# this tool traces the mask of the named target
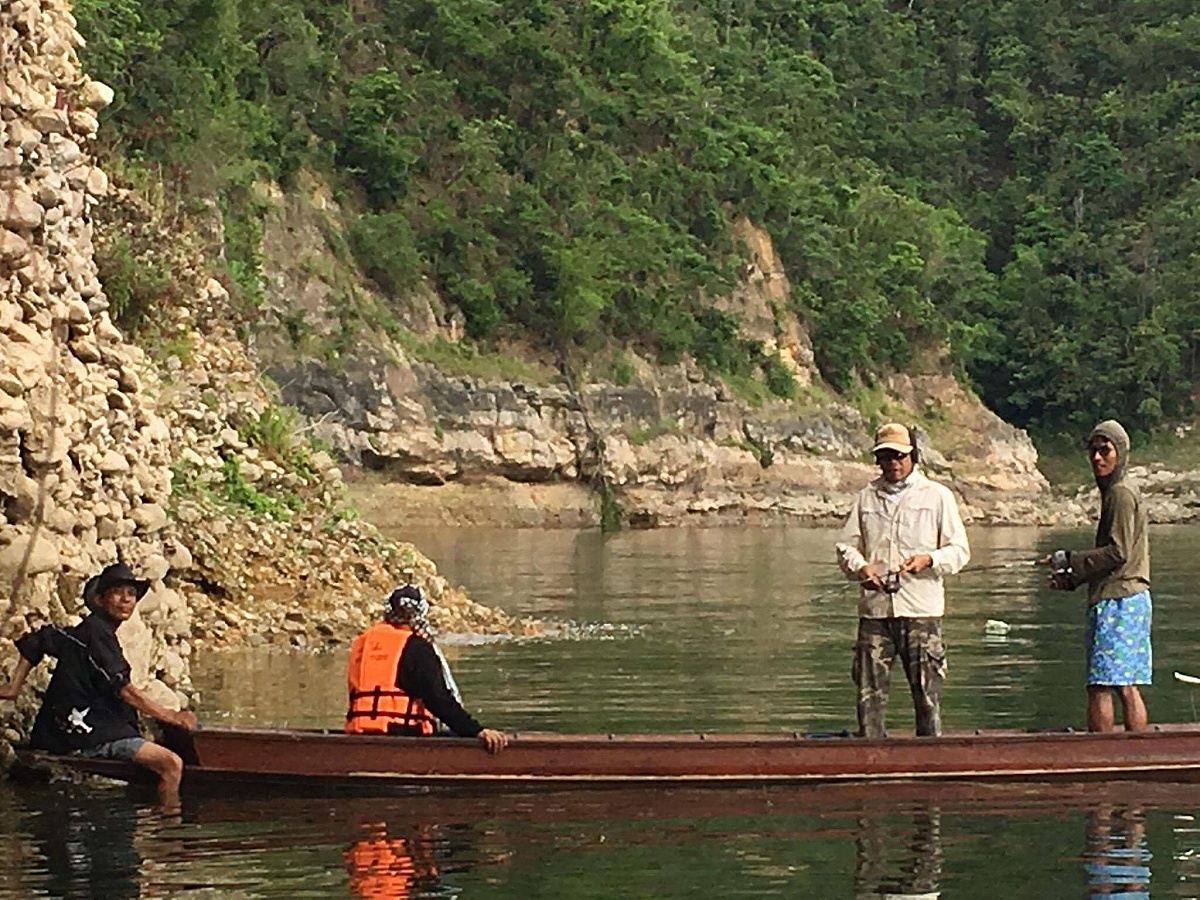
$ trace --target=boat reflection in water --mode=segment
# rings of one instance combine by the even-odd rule
[[[65,785],[56,790],[41,792],[36,807],[20,810],[17,817],[27,843],[23,853],[39,860],[43,891],[50,896],[75,897],[136,898],[142,896],[141,872],[143,858],[136,839],[158,815],[154,812],[140,809],[113,790],[90,790],[87,786]],[[7,872],[10,889],[19,881]]]
[[[1149,864],[1152,858],[1147,842],[1145,817],[1141,807],[1103,804],[1089,811],[1087,822],[1086,847],[1084,854],[1084,868],[1088,895],[1104,896],[1119,895],[1123,898],[1149,898],[1151,872]]]
[[[13,853],[0,855],[0,900],[30,896],[162,897],[191,895],[276,897],[617,896],[845,896],[923,900],[944,896],[990,896],[996,887],[1020,882],[1035,896],[1078,895],[1081,884],[1094,894],[1148,895],[1152,841],[1158,840],[1163,880],[1186,891],[1198,886],[1189,867],[1175,862],[1183,843],[1196,843],[1178,827],[1200,806],[1200,787],[1174,784],[1034,785],[892,783],[758,789],[569,790],[488,794],[423,793],[384,797],[304,797],[258,793],[186,796],[179,819],[150,813],[153,789],[50,785],[0,788],[0,817],[8,822]]]

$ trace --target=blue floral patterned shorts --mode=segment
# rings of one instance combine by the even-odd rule
[[[1087,684],[1118,686],[1151,683],[1152,656],[1151,639],[1152,602],[1148,590],[1127,597],[1100,600],[1087,608]]]

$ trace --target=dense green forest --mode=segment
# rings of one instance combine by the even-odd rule
[[[471,338],[485,343],[512,329],[539,335],[560,352],[625,341],[669,361],[686,352],[717,373],[764,373],[781,395],[791,387],[706,299],[728,290],[737,253],[729,238],[730,217],[744,213],[769,230],[794,282],[792,302],[812,331],[822,374],[838,389],[906,367],[920,351],[945,345],[986,402],[1010,420],[1044,434],[1070,430],[1112,413],[1143,432],[1190,415],[1200,323],[1200,13],[1194,0],[610,0],[75,0],[87,69],[117,90],[104,151],[153,170],[184,195],[217,198],[226,222],[226,266],[249,303],[261,289],[253,184],[267,177],[287,187],[302,170],[318,172],[347,200],[347,246],[383,294],[400,297],[423,276],[463,312]]]

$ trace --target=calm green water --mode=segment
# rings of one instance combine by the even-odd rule
[[[1046,789],[977,786],[716,791],[627,791],[481,797],[347,799],[244,797],[189,799],[181,819],[163,820],[145,795],[111,788],[2,785],[0,797],[0,897],[55,896],[338,897],[355,895],[443,897],[1008,896],[1061,897],[1152,889],[1155,896],[1200,896],[1200,787],[1125,785]],[[468,704],[484,723],[511,730],[597,731],[694,730],[840,730],[853,724],[853,696],[848,674],[855,622],[853,597],[830,564],[832,531],[780,528],[636,532],[605,538],[593,533],[462,531],[396,535],[416,542],[477,599],[521,614],[580,623],[577,639],[451,645],[447,648]],[[1081,725],[1083,597],[1048,592],[1025,562],[1062,544],[1084,544],[1089,534],[994,528],[972,533],[974,567],[951,581],[946,627],[951,669],[943,707],[948,727]],[[338,726],[343,712],[343,655],[219,654],[198,661],[202,719],[222,723]],[[1147,694],[1152,720],[1191,720],[1191,692],[1171,679],[1174,669],[1200,674],[1200,629],[1187,588],[1200,570],[1195,528],[1155,530],[1155,685]],[[894,731],[911,729],[912,717],[901,675],[889,723]],[[1005,639],[985,635],[986,620],[1000,618],[1013,626]]]

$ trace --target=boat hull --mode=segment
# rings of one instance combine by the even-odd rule
[[[937,738],[900,737],[878,740],[826,735],[579,735],[517,734],[503,753],[490,756],[478,741],[453,738],[415,738],[349,735],[338,732],[218,728],[166,732],[163,740],[184,758],[189,784],[208,780],[397,787],[481,786],[500,787],[636,786],[641,784],[726,785],[948,780],[1065,781],[1150,779],[1200,783],[1200,726],[1160,726],[1138,733],[1087,734],[1068,731],[1038,732],[990,731],[950,734]]]
[[[658,786],[725,787],[892,782],[1066,782],[1151,780],[1200,783],[1200,725],[1163,725],[1138,733],[1087,734],[1068,730],[1032,732],[992,731],[953,733],[937,738],[897,737],[878,741],[837,735],[737,735],[707,734],[655,735],[515,735],[504,752],[491,756],[476,739],[365,736],[323,731],[205,727],[190,732],[167,728],[159,739],[185,759],[185,787],[245,785],[366,790],[371,793],[452,788],[515,790]],[[126,780],[146,780],[147,772],[127,763],[25,753],[22,761]]]

